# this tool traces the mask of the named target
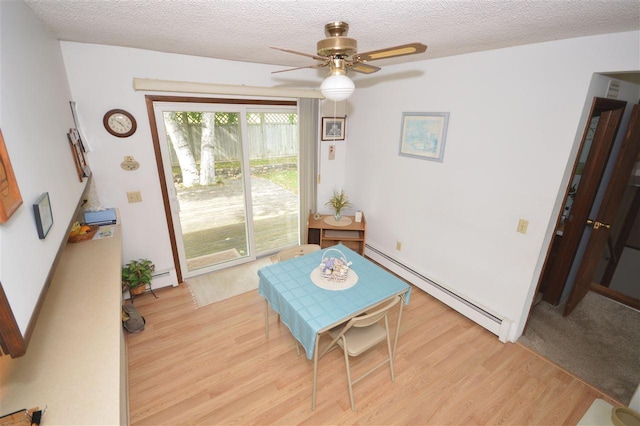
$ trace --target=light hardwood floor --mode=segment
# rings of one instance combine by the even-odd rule
[[[388,369],[381,368],[354,386],[356,413],[350,410],[344,362],[340,351],[333,351],[320,360],[317,410],[311,412],[312,363],[303,355],[297,356],[293,339],[285,326],[277,322],[275,314],[270,315],[270,339],[266,339],[264,329],[264,302],[256,290],[196,310],[187,285],[155,291],[159,299],[147,294],[136,298],[135,305],[147,321],[145,332],[127,335],[129,370],[130,417],[133,425],[158,424],[308,424],[313,425],[354,424],[474,425],[478,424],[541,425],[576,424],[596,397],[614,401],[518,344],[501,344],[495,336],[416,288],[412,289],[410,304],[405,307],[395,363],[396,381],[391,383]],[[352,371],[357,375],[364,362],[373,362],[384,353],[375,351],[352,362]]]

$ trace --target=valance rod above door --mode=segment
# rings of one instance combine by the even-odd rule
[[[134,90],[139,91],[175,92],[186,93],[215,94],[258,96],[285,97],[290,98],[308,98],[325,99],[320,91],[309,89],[300,89],[234,85],[227,85],[207,83],[177,81],[139,78],[134,78],[133,82]]]

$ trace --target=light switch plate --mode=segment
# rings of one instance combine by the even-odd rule
[[[528,233],[527,232],[528,226],[529,223],[528,220],[522,219],[520,219],[517,228],[517,232],[524,234]]]
[[[129,203],[134,203],[141,202],[142,200],[140,191],[135,191],[131,192],[127,192],[127,198]]]

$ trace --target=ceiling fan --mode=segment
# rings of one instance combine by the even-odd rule
[[[357,40],[347,37],[349,25],[341,21],[334,21],[325,25],[325,32],[326,38],[317,42],[317,54],[315,55],[277,47],[270,48],[312,58],[320,62],[313,65],[272,72],[277,73],[309,68],[318,68],[329,67],[329,76],[322,82],[321,91],[326,98],[336,101],[347,99],[354,91],[355,85],[346,75],[349,69],[360,73],[369,74],[379,71],[379,67],[367,63],[371,61],[421,53],[426,52],[427,46],[421,43],[412,43],[361,53],[357,52]]]

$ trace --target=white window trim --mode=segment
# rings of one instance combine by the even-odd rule
[[[229,85],[206,83],[164,80],[140,78],[133,78],[133,86],[135,91],[171,92],[182,93],[217,94],[243,96],[262,96],[292,98],[304,98],[325,99],[320,91],[309,89],[299,89],[235,85]]]

